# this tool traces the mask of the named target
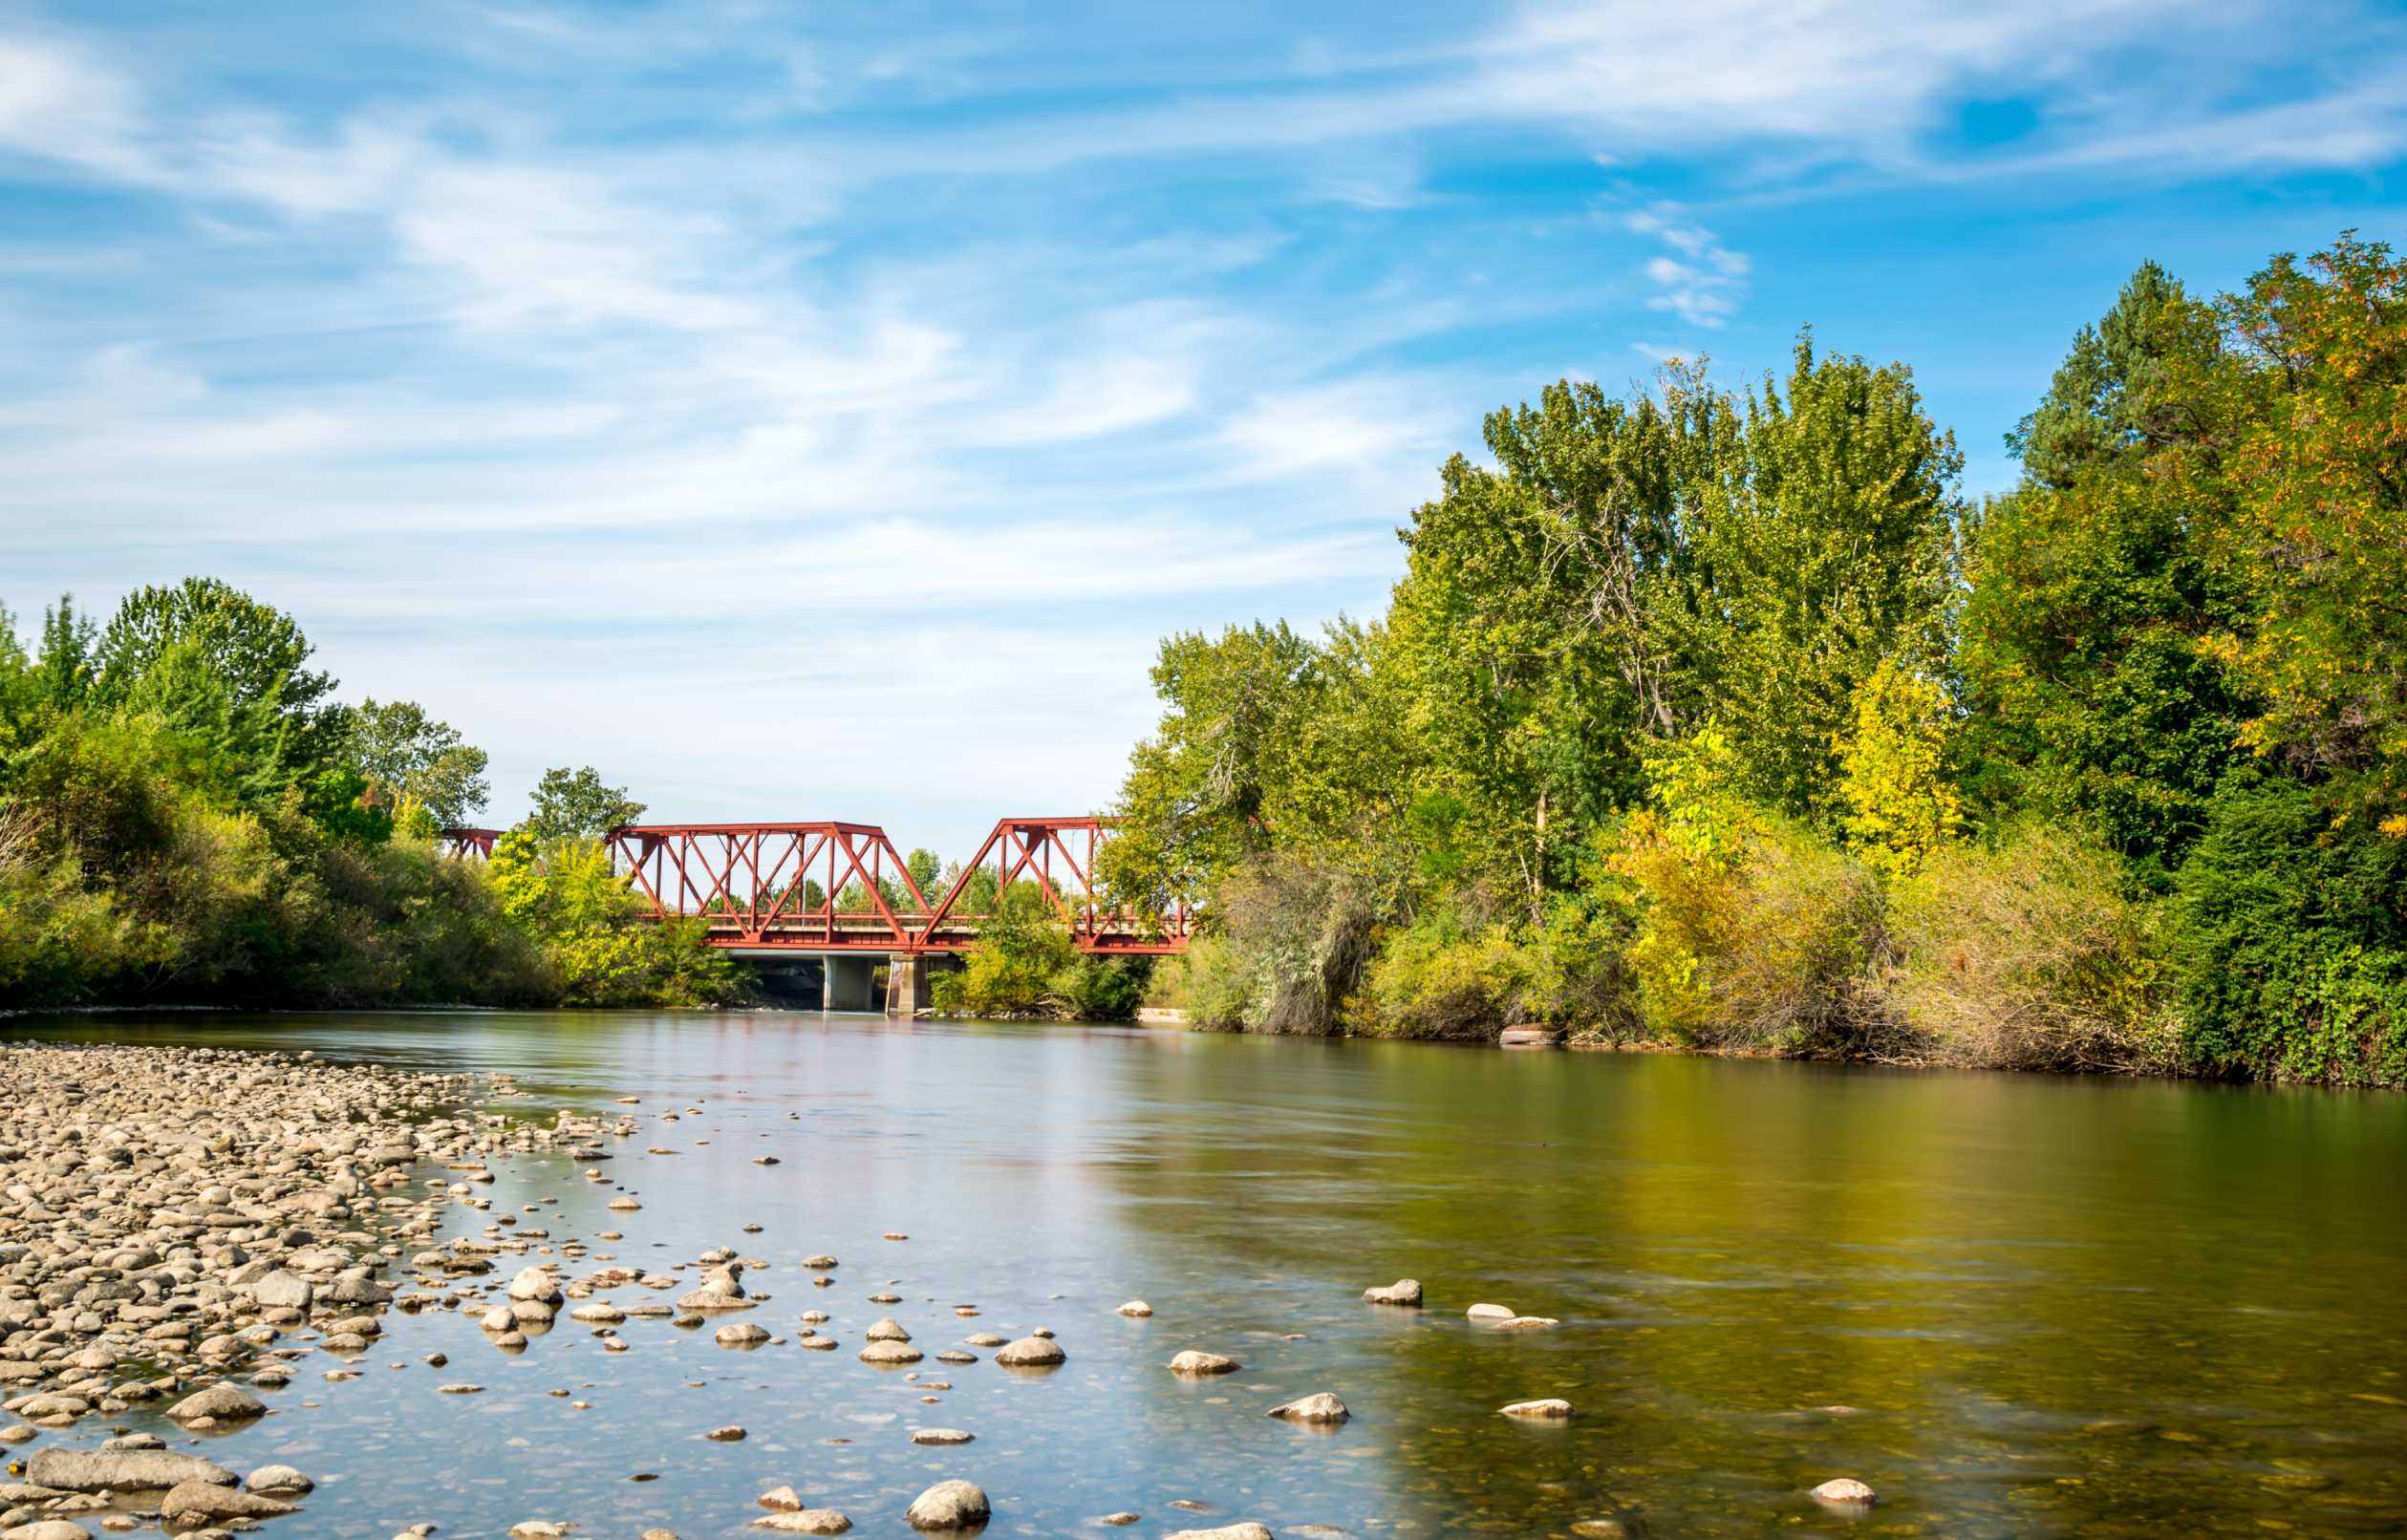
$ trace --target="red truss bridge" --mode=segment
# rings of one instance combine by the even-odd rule
[[[607,835],[616,867],[650,904],[646,918],[702,921],[706,944],[765,963],[779,957],[815,964],[822,999],[832,1009],[863,1009],[872,966],[888,968],[890,1012],[903,999],[924,1006],[928,973],[975,947],[986,914],[969,907],[971,890],[999,891],[1019,881],[1036,881],[1049,897],[1076,950],[1097,955],[1159,955],[1184,952],[1193,932],[1193,914],[1182,901],[1168,914],[1148,917],[1103,902],[1096,878],[1097,857],[1112,836],[1113,821],[1095,817],[1003,818],[942,895],[924,893],[882,827],[842,823],[627,825]],[[490,855],[498,830],[456,829],[443,833],[454,856]],[[976,880],[982,869],[995,886],[990,890]]]

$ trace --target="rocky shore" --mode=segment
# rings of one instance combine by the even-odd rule
[[[0,1384],[8,1394],[0,1442],[18,1445],[83,1420],[152,1401],[184,1428],[200,1430],[266,1414],[258,1390],[289,1382],[292,1358],[367,1348],[379,1334],[404,1255],[427,1281],[458,1282],[495,1271],[492,1256],[550,1238],[541,1226],[513,1227],[507,1234],[425,1251],[447,1207],[487,1207],[474,1192],[491,1153],[556,1149],[601,1161],[603,1126],[570,1116],[520,1113],[511,1076],[404,1075],[376,1064],[338,1066],[300,1056],[161,1047],[0,1050]],[[38,1449],[1,1491],[0,1531],[17,1540],[76,1540],[85,1520],[118,1529],[152,1521],[247,1524],[287,1511],[312,1483],[288,1465],[238,1475],[139,1434],[93,1450]],[[405,1172],[431,1161],[450,1165],[463,1180],[430,1179],[410,1192]],[[448,1296],[421,1290],[398,1308],[420,1308]],[[317,1334],[308,1348],[281,1344],[304,1329]],[[527,1298],[527,1325],[547,1307]]]

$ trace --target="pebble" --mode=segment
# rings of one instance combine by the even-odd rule
[[[1362,1297],[1367,1303],[1401,1306],[1420,1306],[1423,1302],[1423,1287],[1417,1279],[1405,1278],[1390,1286],[1375,1287],[1365,1290]]]
[[[959,1529],[985,1523],[991,1518],[991,1505],[981,1489],[968,1481],[947,1479],[926,1489],[910,1505],[905,1517],[908,1523],[920,1530]]]
[[[1314,1394],[1270,1409],[1266,1415],[1291,1421],[1310,1422],[1334,1422],[1347,1420],[1350,1414],[1341,1400],[1333,1394],[1324,1392]]]
[[[1169,1368],[1175,1373],[1192,1376],[1202,1376],[1225,1374],[1238,1370],[1243,1366],[1233,1358],[1197,1350],[1187,1350],[1178,1354],[1170,1361]]]
[[[1151,1307],[1142,1299],[1133,1299],[1116,1308],[1116,1313],[1131,1317],[1147,1317],[1153,1314]]]
[[[1842,1477],[1828,1481],[1813,1488],[1810,1494],[1813,1498],[1825,1503],[1847,1505],[1869,1505],[1878,1501],[1877,1494],[1873,1488],[1858,1480]]]
[[[1568,1419],[1574,1415],[1574,1408],[1569,1401],[1558,1399],[1542,1399],[1508,1404],[1500,1409],[1500,1415],[1533,1419]]]

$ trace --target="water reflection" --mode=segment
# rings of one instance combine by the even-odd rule
[[[1253,1518],[1296,1534],[1720,1535],[1781,1530],[1986,1536],[2387,1533],[2404,1519],[2407,1098],[1753,1063],[763,1015],[722,1017],[382,1016],[43,1024],[40,1037],[155,1036],[362,1058],[411,1069],[510,1069],[533,1108],[639,1116],[598,1182],[563,1158],[497,1158],[493,1215],[536,1204],[565,1276],[613,1265],[673,1279],[597,1291],[620,1307],[677,1297],[715,1245],[762,1260],[752,1318],[784,1341],[741,1352],[642,1315],[612,1325],[626,1352],[570,1321],[523,1322],[524,1347],[503,1348],[478,1323],[518,1260],[505,1256],[466,1308],[395,1315],[356,1366],[312,1354],[262,1424],[209,1439],[213,1458],[301,1464],[323,1486],[280,1533],[363,1535],[429,1521],[449,1540],[536,1517],[578,1521],[581,1534],[738,1534],[774,1486],[849,1512],[863,1535],[904,1534],[903,1506],[946,1476],[985,1487],[1001,1534],[1149,1534]],[[1070,1354],[1057,1369],[936,1362],[937,1350],[1048,1327]],[[853,1358],[880,1315],[901,1321],[928,1359],[881,1369]],[[1816,1505],[1805,1491],[1833,1475],[1861,1478],[1883,1495],[1868,1513]],[[1345,1401],[1343,1424],[1294,1424],[1264,1414],[1320,1390]],[[1190,1380],[1163,1367],[1187,1347],[1237,1358],[1236,1374]],[[1428,1290],[1422,1310],[1361,1304],[1361,1290],[1410,1275]],[[1532,1331],[1473,1324],[1463,1311],[1484,1301],[1561,1323]],[[1499,1417],[1506,1402],[1554,1396],[1579,1408],[1564,1424]],[[975,1444],[914,1446],[920,1427],[963,1428]],[[814,1309],[834,1351],[806,1351],[801,1314]],[[444,1234],[483,1233],[487,1216],[451,1208]],[[819,1289],[802,1259],[826,1251],[841,1261]],[[136,1412],[122,1423],[187,1437]]]

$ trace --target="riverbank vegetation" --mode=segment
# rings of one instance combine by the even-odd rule
[[[50,609],[32,651],[0,610],[0,1006],[153,1003],[332,1007],[377,1003],[690,1004],[731,998],[742,986],[737,971],[688,928],[639,925],[596,837],[639,808],[588,771],[547,775],[531,823],[503,839],[490,864],[447,859],[437,831],[464,823],[486,802],[485,756],[414,702],[335,703],[335,680],[306,668],[312,650],[293,619],[219,581],[198,578],[132,594],[104,627],[77,614],[70,598]]]
[[[1154,989],[1203,1024],[1252,1031],[1486,1038],[1509,1025],[1547,1023],[1591,1039],[1902,1062],[2198,1074],[2341,1083],[2407,1082],[2407,271],[2385,246],[2347,238],[2307,260],[2279,256],[2241,292],[2203,298],[2148,264],[2074,340],[2050,389],[2009,438],[2024,476],[2005,496],[1965,499],[1956,442],[1926,412],[1909,371],[1797,344],[1787,374],[1726,387],[1699,360],[1623,396],[1570,379],[1486,420],[1487,466],[1457,455],[1403,536],[1408,562],[1385,615],[1300,633],[1281,622],[1169,638],[1152,674],[1167,712],[1130,759],[1107,871],[1115,892],[1158,913],[1182,897],[1207,914],[1209,933]]]

